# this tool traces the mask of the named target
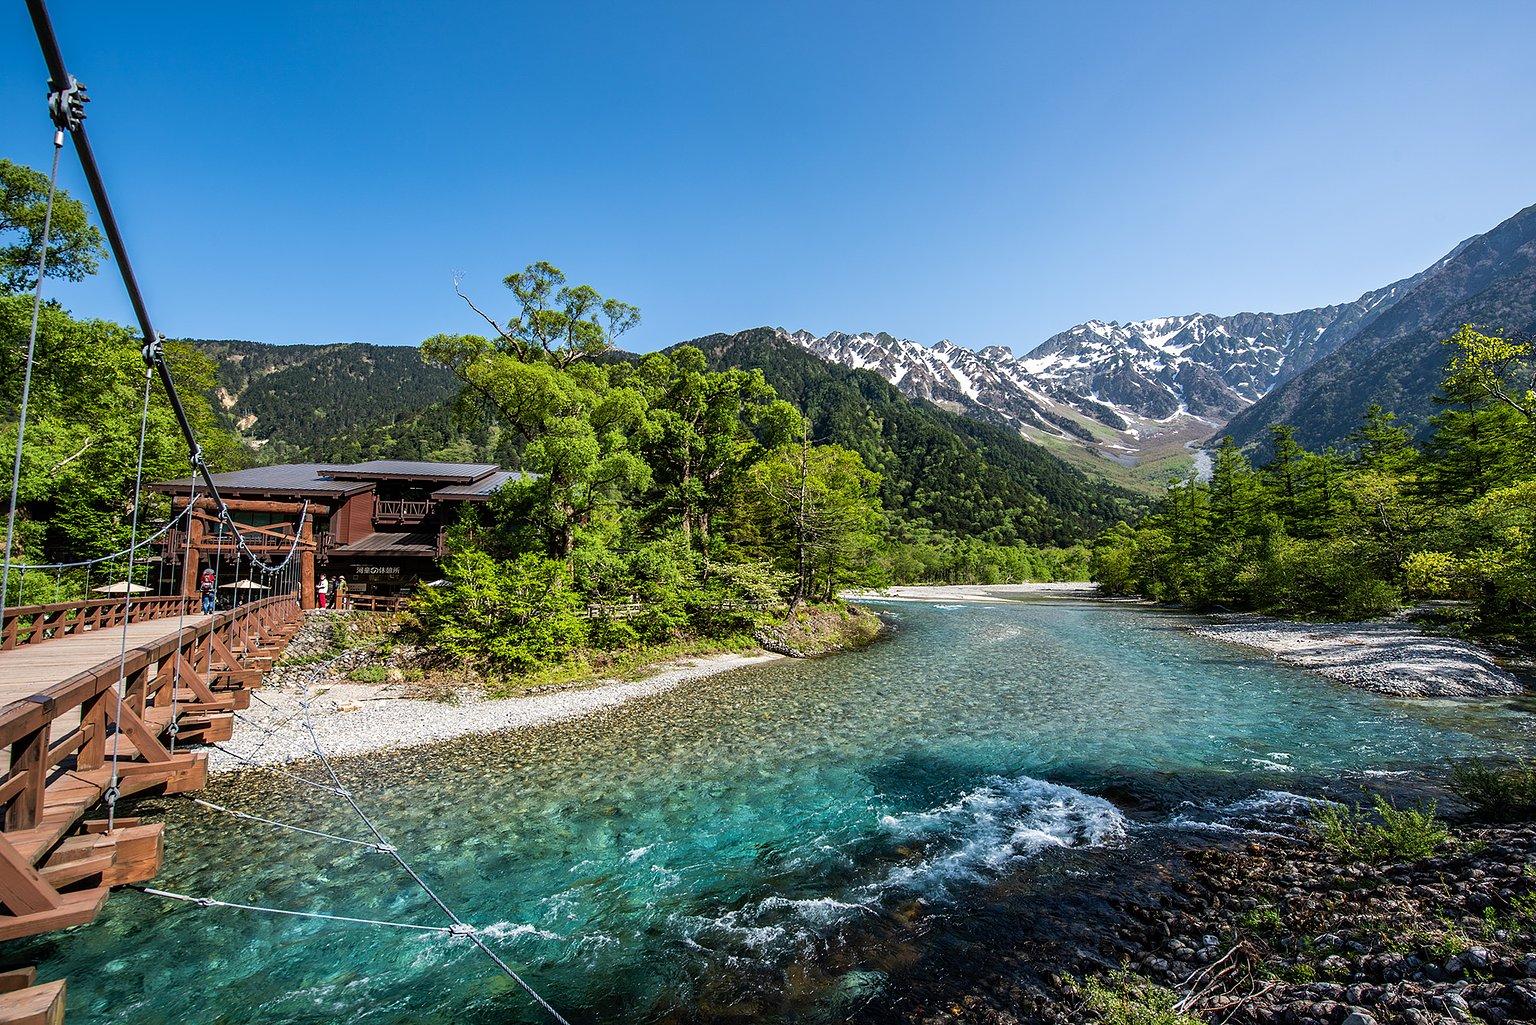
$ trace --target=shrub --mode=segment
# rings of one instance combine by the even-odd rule
[[[1108,1025],[1202,1025],[1199,1019],[1183,1013],[1178,1008],[1179,997],[1175,992],[1125,971],[1112,972],[1105,980],[1089,980],[1084,984],[1085,1005]]]
[[[477,550],[468,550],[453,555],[443,568],[448,585],[417,590],[411,607],[430,643],[459,660],[476,664],[497,675],[519,675],[562,662],[574,656],[585,644],[588,624],[565,562],[528,554],[501,562]]]
[[[1314,816],[1313,827],[1327,849],[1350,859],[1372,862],[1399,860],[1419,860],[1430,856],[1450,835],[1436,814],[1436,806],[1432,803],[1424,809],[1399,809],[1380,795],[1374,795],[1374,816],[1358,806],[1327,805]]]
[[[347,677],[354,682],[375,683],[383,683],[387,678],[387,671],[385,667],[380,665],[364,665],[353,669]]]
[[[1478,760],[1454,767],[1451,780],[1452,789],[1483,818],[1499,821],[1512,821],[1536,818],[1536,759],[1525,758],[1508,765],[1492,766]]]

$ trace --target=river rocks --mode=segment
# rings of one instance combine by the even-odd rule
[[[998,951],[997,973],[1010,979],[1009,989],[967,985],[983,1002],[948,1020],[995,1025],[1013,1021],[1080,1022],[1097,1020],[1077,991],[1085,980],[1112,980],[1118,967],[1177,996],[1197,1019],[1229,1025],[1446,1025],[1482,1022],[1536,1022],[1536,824],[1460,826],[1438,856],[1418,862],[1371,865],[1344,863],[1322,848],[1303,821],[1278,817],[1263,824],[1264,835],[1226,845],[1185,850],[1162,870],[1160,884],[1109,895],[1103,919],[1085,923],[1073,945],[1034,941],[1026,949]],[[873,1012],[866,1021],[926,1020]],[[1123,1020],[1173,1022],[1172,1018],[1132,1017]]]

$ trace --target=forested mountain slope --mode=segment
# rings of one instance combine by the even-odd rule
[[[975,420],[905,396],[876,373],[830,364],[769,327],[730,334],[715,334],[686,343],[702,348],[715,366],[759,367],[780,395],[808,413],[817,439],[856,450],[882,477],[882,504],[904,524],[997,543],[1070,544],[1134,512],[1138,500],[1130,493],[1083,474],[1009,428]]]
[[[1308,370],[1280,386],[1233,419],[1224,432],[1243,445],[1263,441],[1271,423],[1292,424],[1299,442],[1316,448],[1339,443],[1358,425],[1365,410],[1374,403],[1393,411],[1421,437],[1435,408],[1434,398],[1451,354],[1441,342],[1467,322],[1486,332],[1524,338],[1536,333],[1536,206],[1531,206],[1455,250],[1376,320]]]
[[[445,415],[433,415],[428,423],[420,423],[422,411],[453,398],[458,387],[448,372],[424,365],[417,347],[349,343],[318,345],[273,345],[255,342],[194,340],[194,344],[216,362],[220,379],[215,398],[232,425],[268,459],[308,458],[343,461],[367,456],[380,445],[408,444],[424,431],[443,444],[452,442]]]

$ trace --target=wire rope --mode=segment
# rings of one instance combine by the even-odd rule
[[[37,278],[25,361],[16,446],[13,463],[2,570],[0,574],[0,624],[3,620],[7,603],[23,453],[37,338],[58,174],[63,143],[63,132],[56,129],[53,136],[54,144],[38,263]]]

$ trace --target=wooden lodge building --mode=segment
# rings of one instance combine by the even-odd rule
[[[485,503],[500,486],[523,475],[491,464],[377,460],[353,464],[283,463],[214,475],[214,481],[256,556],[273,563],[289,552],[306,501],[310,515],[299,536],[301,601],[312,608],[319,575],[345,576],[350,595],[400,596],[420,582],[436,579],[447,527],[456,521],[463,503]],[[238,549],[219,523],[212,502],[199,494],[186,529],[167,533],[161,553],[168,564],[179,564],[190,542],[191,556],[181,568],[182,594],[196,594],[202,569],[217,568],[220,586],[250,572],[237,564]],[[193,481],[189,478],[153,484],[155,490],[172,495],[176,512],[184,508]]]

